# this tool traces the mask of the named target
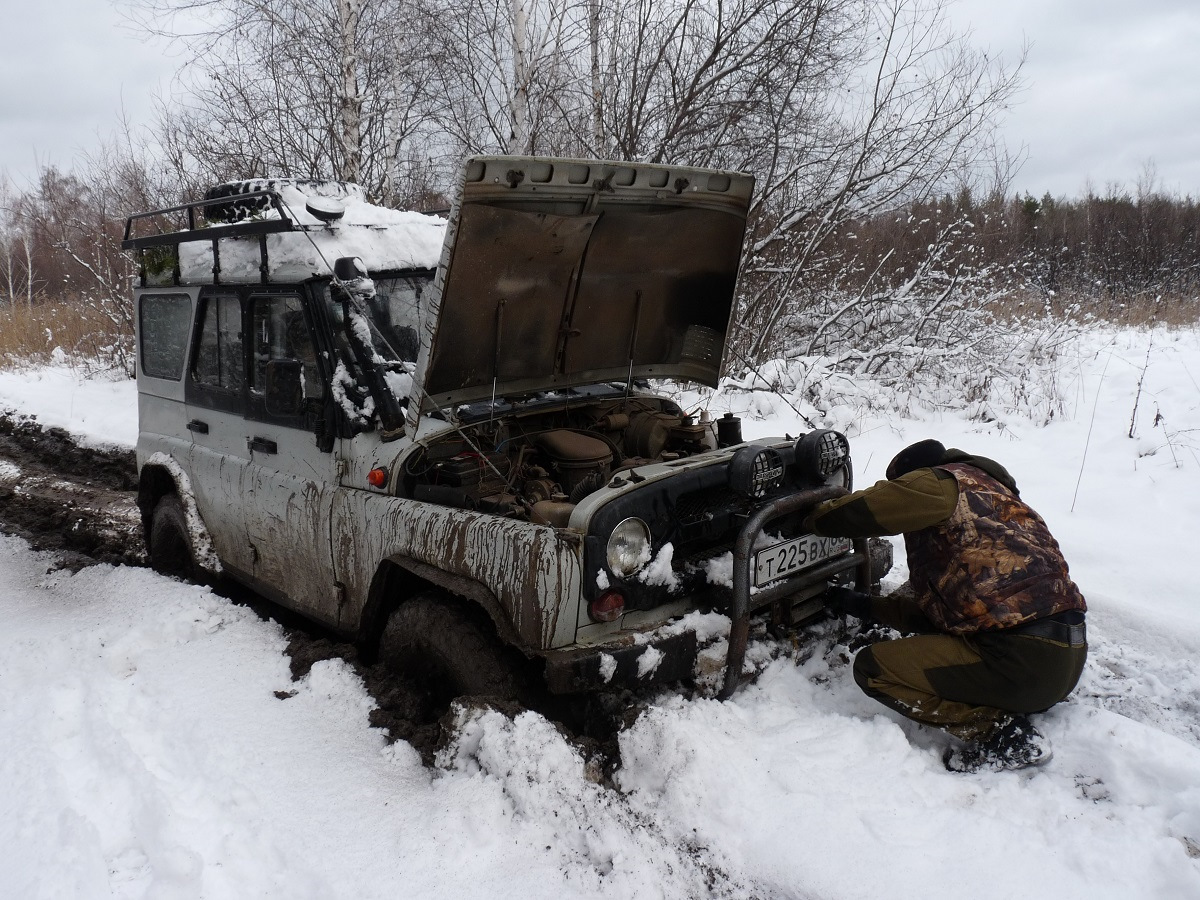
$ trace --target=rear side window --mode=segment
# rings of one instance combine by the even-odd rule
[[[178,381],[183,374],[191,316],[191,301],[187,294],[160,294],[156,295],[143,295],[140,300],[140,354],[143,373],[147,376]]]
[[[244,381],[244,363],[241,304],[237,295],[211,295],[203,298],[196,352],[192,370],[192,379],[200,385],[240,392]]]

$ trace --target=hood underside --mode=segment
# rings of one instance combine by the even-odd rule
[[[425,336],[418,365],[430,403],[443,408],[488,397],[549,390],[628,378],[671,378],[716,385],[732,306],[753,180],[750,176],[695,168],[518,157],[487,157],[468,160],[430,304],[432,332]]]

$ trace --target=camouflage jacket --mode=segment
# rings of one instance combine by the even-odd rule
[[[954,634],[1002,629],[1069,610],[1086,610],[1085,600],[1071,579],[1058,545],[1040,516],[998,481],[971,465],[954,463],[937,467],[952,474],[959,489],[955,510],[943,524],[905,534],[911,581],[922,610],[938,628]]]
[[[1068,610],[1086,610],[1084,599],[1072,581],[1058,545],[1039,515],[1021,500],[1010,474],[993,461],[949,450],[947,456],[957,460],[913,472],[819,506],[807,523],[817,535],[865,536],[904,533],[912,586],[922,611],[936,627],[951,634],[1002,629]]]

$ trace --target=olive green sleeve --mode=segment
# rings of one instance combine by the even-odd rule
[[[806,524],[815,535],[855,538],[899,534],[919,530],[942,523],[953,513],[958,499],[958,484],[950,473],[940,469],[921,468],[892,481],[881,481],[869,488],[820,504],[806,520]]]

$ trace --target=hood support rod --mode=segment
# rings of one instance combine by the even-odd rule
[[[489,415],[489,424],[494,420],[500,358],[502,343],[503,314],[506,298],[501,298],[498,302],[496,310],[496,338],[494,351],[493,372],[493,379],[490,410]]]
[[[632,371],[634,364],[634,354],[639,331],[641,304],[642,306],[642,290],[638,288],[635,292],[635,303],[634,318],[629,347],[628,357],[629,363],[625,394],[626,400],[630,396],[632,381]]]

